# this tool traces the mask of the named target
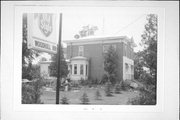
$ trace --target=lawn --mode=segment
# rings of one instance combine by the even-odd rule
[[[82,88],[78,90],[64,91],[60,91],[60,99],[64,96],[66,96],[69,100],[69,104],[81,104],[81,103],[80,99],[85,91],[89,99],[89,104],[94,105],[126,105],[129,99],[133,98],[139,95],[139,92],[137,91],[132,91],[134,90],[128,91],[121,91],[121,94],[117,94],[113,93],[113,96],[107,97],[105,94],[104,87],[99,86],[97,87],[90,87],[92,88],[86,87],[82,87]],[[56,92],[51,90],[44,90],[42,95],[41,98],[41,99],[44,104],[55,104],[55,102]],[[96,100],[95,98],[95,94],[98,89],[101,95],[101,99],[100,100]]]

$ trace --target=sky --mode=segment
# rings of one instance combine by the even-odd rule
[[[64,8],[66,7],[62,8],[62,42],[68,40],[73,40],[75,35],[79,33],[83,26],[90,25],[96,26],[99,28],[98,29],[95,33],[94,37],[117,36],[126,36],[130,38],[133,37],[137,47],[134,48],[135,53],[136,52],[143,49],[142,48],[139,44],[141,41],[141,36],[144,30],[144,26],[147,22],[146,20],[147,12],[144,12],[144,11],[131,8],[132,9],[126,8],[120,8],[116,7],[112,8],[100,8],[94,7],[93,9],[91,8],[79,8],[81,7],[75,8]],[[40,57],[46,57],[48,60],[51,57],[47,54],[45,54]],[[65,44],[62,45],[66,46]]]
[[[82,26],[91,25],[97,26],[99,28],[98,29],[95,33],[94,37],[99,36],[101,37],[106,36],[122,36],[133,37],[135,42],[138,46],[133,50],[137,51],[141,49],[139,45],[139,44],[141,40],[141,36],[144,30],[144,26],[146,22],[146,15],[143,11],[139,11],[137,12],[127,9],[117,9],[119,8],[103,9],[98,8],[94,9],[86,9],[88,10],[80,9],[73,11],[75,12],[69,11],[64,11],[62,21],[62,41],[68,40],[72,40],[74,39],[74,35],[78,33],[82,28]]]

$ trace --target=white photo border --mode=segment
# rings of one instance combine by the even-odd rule
[[[28,6],[23,4],[14,6],[14,26],[15,24],[14,31],[14,70],[13,68],[14,74],[14,92],[14,96],[13,100],[14,104],[14,110],[17,111],[73,111],[104,112],[162,112],[163,110],[164,100],[163,102],[164,94],[164,55],[165,27],[165,10],[164,8],[156,7],[128,7],[120,5],[116,5],[112,3],[112,5],[97,5],[97,6],[93,4],[92,6],[86,4],[82,6],[75,5],[71,6],[55,5],[35,5],[33,4]],[[71,10],[73,7],[78,8],[83,7],[81,8],[87,9],[87,7],[90,9],[98,9],[98,7],[105,8],[113,9],[114,7],[118,7],[122,9],[131,9],[132,11],[135,9],[139,10],[143,10],[145,14],[152,13],[157,14],[158,16],[158,43],[157,76],[157,104],[155,105],[71,105],[41,104],[38,105],[34,104],[21,104],[21,89],[22,81],[21,83],[22,65],[22,32],[22,17],[23,13],[48,13],[46,12],[58,13],[63,12],[63,8]]]

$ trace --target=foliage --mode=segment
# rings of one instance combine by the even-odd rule
[[[108,78],[112,84],[114,84],[118,82],[118,75],[117,71],[118,63],[118,55],[115,49],[111,46],[110,46],[107,53],[105,53],[104,60],[104,69],[106,72]]]
[[[64,104],[69,104],[68,100],[69,102],[69,99],[65,96],[63,96],[61,100],[61,103]]]
[[[136,54],[137,58],[135,60],[135,77],[136,79],[140,79],[140,83],[141,81],[146,87],[146,89],[141,90],[140,93],[139,97],[136,98],[132,100],[130,100],[131,104],[139,104],[152,105],[156,104],[156,94],[157,74],[157,30],[158,26],[157,25],[157,19],[158,21],[157,15],[153,14],[149,14],[148,16],[147,14],[147,23],[145,26],[145,30],[143,34],[142,35],[142,44],[140,44],[144,47],[143,51],[141,51]],[[145,67],[146,69],[146,70],[144,69]]]
[[[90,85],[90,80],[84,80],[82,77],[80,81],[79,80],[80,85],[85,86]]]
[[[33,80],[29,83],[23,83],[22,86],[22,104],[42,104],[41,99],[40,101],[40,97],[42,93],[42,90],[41,92],[43,85],[44,87],[44,78],[40,76],[39,70],[34,70],[32,74],[31,72]]]
[[[100,80],[100,84],[104,84],[108,82],[108,78],[107,74],[104,74],[102,77],[101,82]]]
[[[120,94],[121,92],[121,84],[116,84],[115,87],[115,92],[116,94]]]
[[[82,30],[79,31],[79,34],[76,34],[74,37],[77,39],[81,37],[81,38],[94,35],[96,30],[98,30],[98,27],[97,26],[93,26],[87,25],[88,26],[84,26],[83,25]]]
[[[98,89],[95,93],[95,98],[96,100],[100,100],[101,99],[101,95]]]
[[[130,89],[130,87],[128,83],[127,84],[127,80],[123,81],[121,83],[121,89],[125,91]]]
[[[157,15],[153,14],[149,14],[147,17],[147,20],[148,22],[145,26],[145,30],[143,34],[142,35],[142,45],[144,46],[144,50],[143,51],[142,56],[144,60],[144,63],[145,67],[149,68],[151,76],[156,79],[157,63],[157,26],[158,28],[157,23]]]
[[[105,95],[109,97],[109,96],[113,96],[112,93],[112,84],[109,82],[107,82],[105,88]]]
[[[90,86],[88,87],[96,86],[100,83],[99,82],[97,78],[95,79],[90,79],[90,78],[87,80],[81,79],[80,81],[80,85],[85,86]]]
[[[89,99],[86,93],[84,92],[81,98],[80,97],[81,104],[89,104]]]
[[[143,81],[141,81],[142,77],[142,76],[145,71],[143,68],[144,64],[144,61],[142,56],[142,52],[141,51],[136,53],[135,52],[134,65],[134,78],[139,81],[141,82]]]
[[[29,74],[32,69],[32,63],[33,59],[34,59],[39,56],[39,52],[34,50],[30,49],[27,48],[27,14],[23,14],[23,20],[22,18],[23,22],[22,26],[23,30],[22,28],[23,33],[22,40],[22,79],[32,79],[31,75],[29,75]]]
[[[98,85],[99,84],[99,80],[97,78],[95,79],[90,79],[91,84],[94,85]]]
[[[155,105],[156,103],[156,95],[155,91],[151,89],[145,90],[146,89],[141,89],[140,91],[140,95],[137,97],[133,98],[128,101],[129,104],[136,105]]]
[[[60,50],[61,48],[60,52],[61,50],[60,57],[61,61],[60,59],[61,62],[60,63],[60,74],[61,78],[66,77],[69,71],[68,72],[68,67],[64,57],[64,55],[63,50],[61,45]],[[58,62],[57,64],[58,60],[57,62],[58,55],[56,54],[57,55],[52,55],[52,61],[53,61],[50,65],[50,75],[53,76],[57,76],[57,70]]]

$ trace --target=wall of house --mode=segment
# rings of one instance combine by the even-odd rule
[[[123,68],[123,72],[121,73],[123,73],[122,77],[123,75],[123,80],[130,80],[134,79],[134,53],[132,48],[128,45],[123,43],[123,48],[122,46],[123,50],[123,59],[122,57],[123,64],[122,62]],[[126,67],[127,66],[129,67]]]
[[[104,72],[103,71],[103,63],[102,48],[102,44],[85,44],[87,45],[83,45],[84,47],[84,57],[85,57],[89,59],[89,78],[92,79],[101,79]],[[67,46],[67,58],[70,59],[71,57],[75,57],[78,56],[78,52],[79,46],[80,46],[82,45],[74,45],[72,46]]]
[[[122,80],[123,78],[123,43],[117,43],[117,47],[118,45],[117,49],[118,53],[117,51],[119,58],[119,59],[118,62],[119,60],[118,65],[118,74],[119,72],[118,76],[119,80]]]
[[[125,56],[130,59],[134,59],[134,53],[132,48],[128,45],[124,43],[122,43],[123,47],[123,56]]]
[[[90,63],[89,64],[89,69],[90,67],[89,73],[89,77],[92,79],[101,79],[105,72],[104,71],[104,65],[103,60],[104,62],[103,50],[103,46],[106,45],[116,45],[116,49],[118,53],[119,58],[118,63],[118,76],[119,80],[122,80],[123,78],[123,56],[128,56],[128,58],[132,58],[133,56],[131,49],[128,49],[126,48],[127,51],[125,53],[125,45],[122,41],[121,43],[117,42],[119,43],[110,43],[92,44],[85,44],[81,46],[84,46],[84,57],[86,57],[88,58]],[[72,46],[67,46],[67,58],[70,59],[71,57],[75,57],[78,56],[78,50],[80,45],[74,45]]]

